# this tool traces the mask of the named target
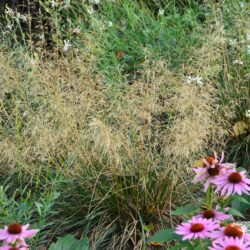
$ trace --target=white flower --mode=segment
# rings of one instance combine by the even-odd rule
[[[197,77],[187,76],[186,81],[188,84],[189,84],[193,82],[195,82],[199,85],[203,85],[205,83],[202,81],[202,77],[198,76]]]
[[[5,10],[5,14],[10,16],[13,17],[15,13],[14,13],[13,9],[12,9],[7,6]]]
[[[36,60],[35,59],[31,59],[30,62],[31,65],[35,65],[36,64]]]
[[[237,44],[237,39],[230,39],[228,40],[230,45],[232,46],[236,46]]]
[[[250,45],[247,45],[247,52],[250,56]]]
[[[88,15],[89,14],[91,15],[95,13],[95,9],[94,11],[93,7],[89,8],[87,8]]]
[[[234,65],[237,65],[235,64],[239,65],[243,65],[244,64],[242,60],[235,59],[233,62]]]
[[[81,33],[81,29],[78,27],[77,27],[73,29],[73,33],[76,34],[80,34]]]
[[[164,9],[159,9],[158,15],[160,16],[164,15]]]
[[[13,26],[13,24],[10,24],[10,23],[6,25],[6,27],[7,29],[12,30]]]
[[[52,8],[54,8],[58,6],[58,4],[55,0],[51,0],[51,2],[50,3]]]
[[[68,51],[71,46],[72,48],[72,46],[69,42],[69,40],[64,40],[64,46],[63,50],[64,52]]]
[[[193,77],[189,76],[188,75],[186,80],[188,84],[192,83],[193,81]]]
[[[196,79],[197,84],[202,85],[204,84],[202,80],[202,77],[197,76]]]
[[[114,24],[110,21],[107,23],[108,27],[112,27],[113,25]]]
[[[69,7],[71,3],[69,2],[72,0],[64,0],[64,5],[65,3],[64,8],[68,8]]]
[[[23,15],[20,15],[19,18],[21,21],[26,22],[27,22],[27,16]]]
[[[245,116],[248,118],[250,118],[250,109],[245,112]]]
[[[90,0],[88,1],[92,4],[99,4],[100,0]]]

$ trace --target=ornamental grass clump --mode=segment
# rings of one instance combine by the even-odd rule
[[[223,152],[220,160],[217,155],[207,157],[201,160],[200,166],[193,169],[196,174],[193,183],[201,183],[205,186],[206,197],[199,207],[195,206],[193,211],[191,205],[186,211],[193,216],[192,217],[178,225],[175,231],[173,231],[173,237],[166,236],[167,240],[179,239],[179,242],[172,249],[178,249],[175,247],[187,247],[184,249],[199,249],[203,250],[207,249],[212,250],[245,250],[250,249],[250,235],[247,231],[247,227],[237,222],[233,216],[233,215],[243,217],[241,213],[233,208],[228,207],[233,201],[240,200],[244,202],[248,201],[241,195],[249,195],[250,185],[250,181],[245,171],[240,171],[237,169],[235,164],[223,162],[224,156]],[[185,215],[185,207],[181,207],[171,213],[174,215]],[[152,237],[153,241],[157,241],[157,234]]]

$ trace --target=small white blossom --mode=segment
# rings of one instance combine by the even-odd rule
[[[247,45],[247,52],[250,56],[250,45]]]
[[[107,23],[108,27],[112,27],[113,25],[114,24],[110,21]]]
[[[19,15],[19,19],[24,22],[27,22],[27,16],[23,15]]]
[[[194,82],[195,82],[199,85],[203,85],[205,83],[202,81],[202,77],[198,76],[197,77],[187,76],[186,81],[189,85],[190,84]]]
[[[244,64],[242,60],[235,59],[233,62],[234,65],[243,65]]]
[[[72,48],[72,46],[69,42],[69,40],[64,40],[64,46],[63,50],[64,52],[68,51],[71,46]]]
[[[189,76],[187,76],[186,82],[189,84],[193,82],[193,77]]]
[[[87,8],[88,15],[89,14],[91,15],[95,13],[95,9],[94,11],[93,7],[89,8]]]
[[[77,27],[73,29],[73,33],[76,34],[80,34],[81,33],[81,29],[78,27]]]
[[[72,0],[64,0],[64,8],[66,8],[70,7],[71,1]]]
[[[202,80],[202,77],[198,76],[197,75],[196,80],[197,84],[202,85],[204,84]]]
[[[247,118],[250,118],[250,109],[248,110],[247,110],[245,114]]]
[[[237,39],[230,39],[228,40],[230,45],[232,46],[236,46],[237,44]]]
[[[8,30],[12,30],[13,26],[13,24],[10,24],[10,23],[6,25],[6,27]]]
[[[101,0],[90,0],[88,1],[92,4],[97,4],[98,5],[100,1]]]
[[[161,16],[165,15],[164,14],[164,9],[159,9],[158,15]]]
[[[244,8],[245,7],[245,3],[241,1],[240,4],[241,8]]]
[[[54,8],[58,6],[58,5],[57,1],[53,0],[51,0],[50,4],[52,8]]]
[[[36,64],[36,60],[35,59],[31,59],[30,62],[31,65],[35,65]]]
[[[7,6],[5,10],[5,14],[10,16],[13,17],[15,13],[13,10],[14,9],[12,9]]]

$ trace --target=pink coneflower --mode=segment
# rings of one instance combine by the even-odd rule
[[[232,216],[224,213],[220,211],[218,211],[218,207],[215,208],[217,209],[204,209],[201,213],[194,217],[198,218],[211,219],[220,221],[230,219],[232,219]]]
[[[205,181],[205,192],[209,186],[215,178],[215,177],[220,175],[227,171],[229,168],[235,169],[235,164],[229,163],[223,163],[224,158],[224,154],[223,151],[220,160],[215,152],[214,155],[215,156],[210,156],[203,159],[202,158],[203,164],[202,166],[197,168],[193,168],[193,169],[196,173],[196,175],[194,179],[194,183],[203,182]]]
[[[211,234],[211,238],[215,239],[227,237],[230,237],[242,239],[248,239],[250,238],[250,234],[246,233],[246,227],[235,223],[231,223],[227,225],[226,226],[221,228],[217,231],[216,231]],[[217,242],[217,240],[214,241]]]
[[[17,240],[24,241],[24,238],[30,238],[35,235],[38,231],[39,230],[28,230],[29,224],[25,225],[22,225],[18,223],[14,223],[7,226],[6,225],[5,229],[0,229],[0,240],[3,240],[7,242],[8,243],[13,243],[17,241]]]
[[[235,194],[242,195],[243,193],[248,194],[249,194],[250,186],[249,188],[250,180],[246,176],[246,175],[245,171],[239,172],[238,172],[234,170],[228,170],[222,175],[218,176],[211,181],[217,186],[215,192],[219,192],[220,191],[222,196],[226,196],[227,197],[231,195],[237,193]]]
[[[2,247],[0,247],[0,250],[17,250],[15,249],[22,250],[28,250],[29,248],[29,247],[24,240],[18,240],[14,243],[6,243],[8,242],[4,241]],[[14,245],[16,246],[13,246]]]
[[[212,247],[209,247],[209,250],[250,250],[250,242],[245,242],[242,240],[238,238],[228,237],[225,238],[217,240],[219,241],[213,242]]]
[[[209,237],[212,231],[220,227],[219,226],[219,225],[211,219],[207,220],[209,219],[197,218],[193,217],[192,219],[185,223],[183,223],[177,227],[176,233],[183,236],[183,240],[187,240],[200,238],[203,239]]]
[[[10,244],[5,241],[3,243],[2,247],[0,247],[0,250],[27,250],[29,249],[28,246],[25,241],[21,241],[20,240],[16,241],[14,245],[16,246],[11,246]]]
[[[1,248],[0,246],[0,250],[28,250],[28,248],[26,247],[22,247],[14,246],[16,247],[12,246],[2,246]]]

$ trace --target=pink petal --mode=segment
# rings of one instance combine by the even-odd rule
[[[0,232],[0,240],[4,240],[4,239],[8,238],[8,234],[6,230],[1,229]]]
[[[36,234],[37,234],[38,230],[32,229],[34,230],[27,230],[22,233],[22,236],[25,238],[30,238]]]

